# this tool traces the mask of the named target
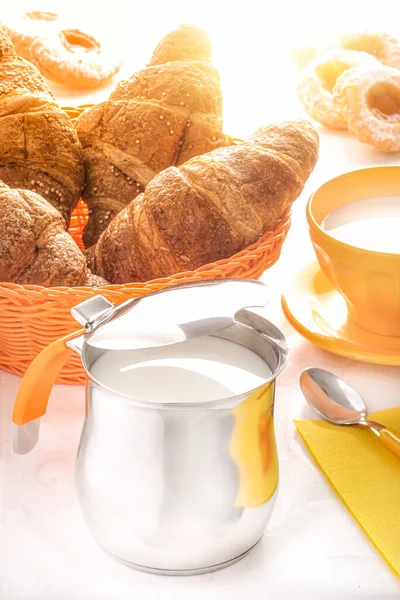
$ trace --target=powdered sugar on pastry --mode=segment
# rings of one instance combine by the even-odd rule
[[[32,44],[31,51],[34,62],[47,77],[73,87],[93,87],[99,85],[111,77],[119,70],[121,63],[118,58],[114,55],[113,51],[94,37],[77,29],[64,29],[51,37],[39,37]]]
[[[360,31],[343,35],[339,40],[339,47],[348,50],[365,52],[375,57],[378,61],[387,66],[400,69],[400,45],[398,40],[394,37],[388,34],[381,32]]]
[[[342,74],[338,79],[333,92],[335,100],[342,109],[347,118],[349,130],[353,132],[361,142],[367,143],[384,152],[400,152],[400,70],[383,66],[371,68],[354,68]]]
[[[12,41],[17,54],[26,59],[33,62],[31,51],[32,44],[36,40],[38,36],[44,36],[53,35],[58,29],[58,22],[59,18],[57,14],[53,12],[35,11],[27,12],[21,16],[10,16],[1,26],[10,37]]]
[[[334,102],[332,91],[337,79],[341,74],[349,69],[368,65],[372,67],[379,65],[378,61],[368,53],[345,50],[332,50],[310,62],[303,71],[301,81],[298,87],[299,98],[310,116],[327,127],[338,129],[347,129],[347,122],[342,112],[341,106]]]
[[[85,88],[98,86],[107,80],[119,70],[122,62],[115,56],[112,46],[79,29],[59,17],[58,13],[34,11],[26,13],[19,17],[11,18],[2,26],[10,36],[18,55],[23,57],[36,65],[43,75],[60,83],[73,87]]]

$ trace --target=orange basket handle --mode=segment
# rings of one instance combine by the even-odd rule
[[[49,398],[52,388],[59,373],[74,351],[66,346],[66,342],[84,334],[85,330],[81,329],[49,344],[31,363],[22,379],[15,401],[12,419],[15,424],[21,427],[39,418],[45,414],[47,407]]]

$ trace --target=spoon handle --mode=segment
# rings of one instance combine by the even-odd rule
[[[383,428],[379,434],[379,438],[383,445],[399,458],[400,458],[400,433],[393,429],[389,428]]]

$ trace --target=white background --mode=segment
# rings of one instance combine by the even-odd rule
[[[321,131],[321,157],[303,194],[294,207],[293,225],[279,263],[263,277],[275,287],[275,302],[266,314],[287,334],[291,350],[290,364],[280,377],[277,391],[276,424],[280,464],[280,494],[266,537],[251,554],[235,566],[213,574],[191,578],[167,578],[138,573],[115,562],[95,545],[80,514],[74,487],[74,462],[84,414],[84,392],[81,388],[57,386],[52,395],[47,416],[43,420],[39,445],[31,455],[19,458],[11,452],[11,411],[19,379],[0,372],[0,600],[128,600],[188,599],[293,599],[310,600],[399,599],[400,585],[313,464],[294,429],[293,418],[313,416],[303,400],[297,383],[301,369],[312,364],[329,368],[359,389],[372,411],[398,405],[400,378],[399,368],[377,367],[335,357],[307,343],[286,323],[279,306],[279,289],[312,254],[305,227],[304,208],[309,193],[327,178],[359,166],[374,164],[400,164],[399,156],[384,156],[362,145],[348,134]],[[123,2],[115,0],[102,6],[82,0],[68,6],[107,33],[127,58],[122,75],[142,65],[163,33],[181,22],[195,21],[207,28],[214,42],[216,65],[220,68],[224,95],[225,128],[230,134],[245,136],[264,123],[301,114],[294,90],[296,73],[290,61],[290,46],[298,39],[339,25],[344,28],[371,24],[399,30],[398,2],[380,2],[369,9],[362,2],[255,2],[251,0],[239,2]],[[98,100],[107,96],[107,88],[85,97],[62,93],[53,85],[62,103]],[[0,4],[0,20],[12,6]]]

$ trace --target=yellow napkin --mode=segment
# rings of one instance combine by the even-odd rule
[[[322,420],[295,420],[296,427],[315,460],[330,482],[341,499],[358,522],[382,556],[398,576],[400,576],[400,460],[390,453],[379,441],[375,434],[366,428],[358,426],[337,426]],[[400,430],[400,407],[370,414],[370,419]]]

